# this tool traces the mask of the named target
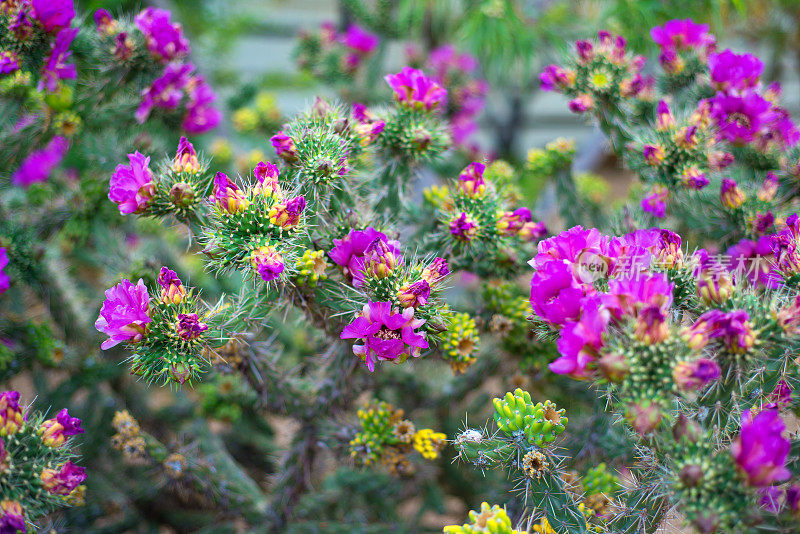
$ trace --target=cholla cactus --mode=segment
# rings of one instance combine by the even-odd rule
[[[46,419],[43,414],[26,410],[24,416],[18,391],[5,391],[0,396],[0,494],[3,498],[0,504],[0,526],[7,532],[27,531],[27,525],[43,515],[59,507],[67,506],[80,500],[86,486],[82,485],[86,478],[85,469],[73,463],[75,456],[72,437],[83,433],[80,419],[71,417],[66,409],[61,410],[54,418]]]
[[[95,327],[110,337],[103,344],[102,348],[107,349],[124,342],[135,351],[132,360],[132,371],[148,380],[171,381],[180,385],[197,377],[205,363],[203,334],[210,328],[204,321],[208,313],[201,309],[192,289],[187,290],[175,272],[163,266],[157,280],[159,288],[156,298],[152,298],[142,279],[135,285],[123,278],[121,283],[106,291],[106,299]],[[151,288],[155,296],[155,288]]]

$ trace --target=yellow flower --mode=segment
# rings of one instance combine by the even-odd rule
[[[421,429],[414,435],[413,444],[414,448],[425,458],[429,460],[433,460],[437,458],[440,452],[444,447],[446,443],[446,435],[442,433],[438,433],[430,429]]]

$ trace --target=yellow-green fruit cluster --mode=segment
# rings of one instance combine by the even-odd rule
[[[327,279],[326,270],[328,266],[325,256],[325,252],[321,250],[317,250],[307,249],[297,261],[296,265],[298,274],[297,277],[297,283],[315,287],[318,281]]]
[[[448,187],[444,185],[433,185],[423,191],[424,200],[432,206],[436,208],[443,208],[450,200],[450,192]]]
[[[555,404],[548,400],[543,403],[533,403],[529,393],[518,388],[513,393],[507,392],[504,398],[494,398],[493,403],[495,408],[494,419],[500,430],[510,435],[518,431],[523,431],[528,441],[539,446],[543,446],[554,441],[564,430],[568,420],[564,413],[564,409],[558,410]]]
[[[447,330],[443,335],[443,355],[455,372],[464,372],[476,359],[480,341],[475,321],[468,313],[453,313],[450,318]]]
[[[587,495],[602,494],[611,495],[619,489],[619,482],[617,476],[608,471],[605,463],[601,463],[596,466],[588,470],[586,474],[582,479],[583,486]]]
[[[482,503],[480,511],[469,511],[469,518],[470,522],[460,526],[456,525],[444,526],[444,534],[524,534],[524,532],[513,529],[510,519],[505,510],[497,505],[490,506],[485,502]]]
[[[413,436],[413,446],[425,459],[434,460],[439,456],[439,452],[443,449],[446,444],[446,435],[443,433],[436,432],[431,429],[421,429]]]
[[[395,424],[401,419],[403,414],[402,410],[395,410],[392,405],[384,402],[380,402],[375,404],[369,405],[358,411],[358,417],[362,428],[350,443],[351,456],[357,459],[365,465],[369,465],[380,459],[385,446],[399,443],[393,432]]]

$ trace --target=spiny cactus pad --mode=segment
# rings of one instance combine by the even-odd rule
[[[518,388],[513,393],[509,392],[502,398],[492,399],[495,408],[494,419],[499,428],[507,434],[511,435],[519,431],[523,431],[528,441],[538,446],[544,446],[554,441],[564,430],[569,418],[564,415],[565,409],[557,409],[556,405],[549,400],[534,404],[529,393]]]

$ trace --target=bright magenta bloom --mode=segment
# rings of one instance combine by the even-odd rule
[[[473,162],[460,172],[458,185],[461,191],[466,195],[472,198],[480,197],[485,193],[486,187],[486,182],[483,177],[485,165],[479,162]]]
[[[217,206],[222,210],[229,213],[236,213],[244,210],[247,206],[247,200],[243,191],[223,172],[219,172],[215,175],[213,194],[213,198]]]
[[[85,468],[75,465],[71,461],[67,461],[58,471],[51,469],[46,469],[41,473],[41,478],[44,488],[51,493],[56,495],[67,496],[76,488],[85,481],[86,477]]]
[[[40,434],[44,444],[50,447],[59,447],[64,444],[68,437],[84,433],[84,431],[81,427],[81,420],[70,416],[67,409],[65,408],[58,413],[56,418],[43,421],[39,429]]]
[[[160,298],[162,302],[176,304],[181,302],[186,295],[186,291],[176,272],[163,265],[156,282],[161,286]]]
[[[259,183],[256,187],[257,192],[270,195],[279,190],[279,170],[272,162],[259,162],[254,169],[254,174]]]
[[[354,345],[352,352],[364,360],[369,370],[374,371],[375,361],[404,361],[410,356],[415,357],[419,355],[421,349],[428,348],[428,343],[423,336],[414,331],[426,322],[421,319],[414,319],[414,308],[408,307],[401,313],[392,310],[390,302],[370,302],[362,309],[362,314],[345,327],[341,334],[341,339],[358,339],[363,340],[363,345]]]
[[[195,68],[192,63],[185,64],[170,64],[166,66],[162,75],[154,80],[150,86],[142,92],[142,100],[135,114],[137,120],[140,124],[144,123],[153,108],[170,109],[177,108],[184,96],[184,90],[190,82],[190,77]]]
[[[759,58],[750,54],[736,54],[727,49],[722,52],[709,55],[708,65],[712,84],[718,89],[723,91],[736,90],[743,90],[755,87],[759,82],[763,69],[763,64]]]
[[[8,265],[9,261],[6,247],[0,247],[0,296],[10,287],[10,279],[6,273],[2,270]]]
[[[279,131],[276,135],[272,136],[270,140],[278,156],[285,160],[290,162],[295,160],[297,156],[296,148],[293,139],[289,136],[283,133],[283,131]]]
[[[451,219],[449,223],[450,234],[460,241],[467,242],[471,241],[477,233],[478,229],[478,223],[471,215],[465,212],[461,212],[459,215]]]
[[[33,8],[33,16],[42,26],[46,31],[51,32],[65,28],[70,26],[75,14],[73,0],[32,0],[31,4]]]
[[[777,411],[768,409],[761,412],[754,416],[749,410],[742,415],[742,427],[739,437],[731,444],[731,452],[751,486],[762,487],[786,480],[792,475],[785,466],[791,443],[782,435],[785,430],[785,425]]]
[[[589,298],[577,303],[582,310],[581,320],[565,322],[556,346],[561,356],[547,366],[554,373],[567,375],[577,379],[584,379],[590,376],[588,365],[599,356],[599,349],[603,347],[602,335],[605,331],[610,319],[608,312],[602,307],[599,298]]]
[[[5,391],[0,396],[0,436],[5,437],[16,433],[23,424],[23,413],[19,403],[21,394],[17,391]]]
[[[19,502],[8,500],[4,500],[0,502],[0,533],[5,534],[16,534],[19,532],[26,533],[27,529],[25,519],[25,514]]]
[[[180,338],[186,341],[198,338],[204,331],[208,330],[208,324],[199,321],[199,316],[195,313],[186,314],[182,313],[178,315],[178,321],[176,326],[176,330]]]
[[[152,320],[148,313],[150,297],[142,279],[135,286],[128,279],[122,279],[120,283],[105,292],[106,299],[103,304],[100,315],[95,323],[96,329],[110,337],[102,343],[101,348],[105,350],[125,341],[137,342],[143,338],[146,327]]]
[[[153,174],[149,167],[150,158],[143,155],[137,151],[133,154],[128,154],[130,165],[117,165],[114,173],[111,177],[108,198],[118,205],[120,213],[127,214],[140,212],[146,208],[153,196],[155,187],[153,181]]]
[[[398,102],[409,107],[430,110],[435,108],[446,100],[447,94],[446,90],[426,75],[420,70],[405,66],[399,73],[385,76],[387,82],[394,91]]]
[[[27,187],[34,183],[46,181],[55,167],[59,165],[69,149],[69,143],[66,138],[59,136],[55,136],[44,149],[33,151],[25,158],[20,166],[13,174],[11,180],[13,184],[18,186]]]
[[[690,49],[700,49],[714,45],[715,37],[708,32],[709,28],[707,25],[694,23],[690,18],[684,20],[671,20],[667,22],[662,26],[653,27],[650,32],[651,37],[656,44],[662,49],[675,49],[679,50]]]
[[[149,7],[139,13],[134,19],[137,27],[144,35],[147,46],[153,57],[161,61],[166,62],[186,56],[190,50],[189,44],[182,33],[182,28],[180,24],[173,24],[170,19],[170,11]]]
[[[277,279],[284,270],[285,266],[282,255],[272,246],[264,246],[252,251],[250,258],[250,262],[254,269],[256,270],[263,280],[268,282]]]
[[[395,240],[389,240],[386,235],[371,227],[367,227],[363,230],[352,230],[342,239],[334,239],[334,248],[328,253],[332,260],[338,265],[342,266],[345,276],[349,277],[356,288],[363,285],[366,263],[366,257],[367,251],[376,240],[384,241],[390,252],[397,258],[401,258],[400,243]]]
[[[76,79],[77,73],[75,65],[65,63],[71,55],[69,48],[72,42],[79,31],[76,27],[59,31],[53,44],[49,58],[43,68],[41,78],[37,89],[41,90],[44,88],[51,92],[56,91],[59,80],[68,79]]]
[[[535,314],[542,319],[554,325],[562,325],[571,320],[577,320],[581,313],[581,302],[586,293],[586,287],[576,281],[572,267],[564,261],[551,261],[537,269],[531,280],[530,303]]]

